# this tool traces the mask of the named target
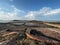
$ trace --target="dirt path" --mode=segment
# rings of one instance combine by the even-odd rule
[[[52,26],[60,28],[60,25],[58,25],[47,23],[43,23],[50,26]]]

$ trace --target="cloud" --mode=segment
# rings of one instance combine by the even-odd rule
[[[12,10],[13,11],[6,12],[4,9],[0,8],[0,20],[13,20],[20,19],[19,15],[18,17],[19,13],[24,13],[24,11],[18,9],[14,6],[11,6]]]
[[[34,20],[36,16],[34,16],[38,13],[37,12],[31,11],[26,14],[28,15],[25,15],[25,19],[30,20]]]
[[[8,0],[12,2],[14,0]]]
[[[27,18],[25,19],[30,19],[32,20],[36,19],[34,20],[39,19],[37,20],[47,18],[46,20],[47,20],[49,16],[50,19],[51,15],[54,19],[54,16],[60,14],[60,8],[56,9],[53,9],[49,7],[43,7],[43,8],[37,11],[29,11],[25,17]]]
[[[60,14],[60,8],[56,9],[52,9],[51,7],[44,7],[39,10],[35,11],[30,11],[26,12],[22,10],[18,9],[13,5],[10,6],[11,10],[10,8],[9,12],[4,11],[9,9],[5,9],[5,10],[1,8],[0,9],[0,20],[44,20],[51,19],[56,19],[56,17],[54,18],[54,16]],[[59,20],[59,19],[58,18],[58,20]]]
[[[50,11],[45,14],[46,15],[55,15],[60,14],[60,8],[56,9]]]

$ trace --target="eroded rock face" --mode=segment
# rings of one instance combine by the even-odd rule
[[[17,30],[17,31],[16,30],[14,31],[14,30],[8,30],[6,32],[4,32],[2,34],[0,34],[0,45],[56,45],[53,43],[44,42],[44,40],[50,40],[44,37],[45,35],[43,34],[42,33],[34,29],[28,29],[26,28],[25,30],[20,30],[20,31]],[[29,36],[25,34],[31,34]],[[59,45],[60,43],[56,44]],[[40,40],[42,40],[41,42]],[[33,37],[31,38],[31,37]],[[39,39],[39,38],[41,38]],[[29,36],[30,36],[30,37]],[[33,38],[33,39],[32,39]]]

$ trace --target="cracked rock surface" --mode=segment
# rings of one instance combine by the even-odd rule
[[[20,30],[20,31],[11,31],[11,30],[4,31],[4,32],[0,34],[0,45],[59,45],[60,43],[57,44],[54,44],[54,43],[48,43],[49,42],[39,41],[40,39],[36,38],[36,37],[39,37],[35,31],[35,34],[29,31],[28,30],[26,31],[26,29],[25,30]],[[26,32],[27,34],[31,33],[31,35],[28,36],[28,35],[26,35]],[[46,39],[42,37],[40,37],[41,38],[41,40],[43,39],[44,40]],[[41,35],[43,35],[41,34]],[[33,35],[31,36],[31,35]],[[31,37],[33,37],[31,38]],[[36,34],[36,35],[35,34]],[[30,36],[30,37],[29,36]],[[38,40],[37,39],[38,39]],[[47,40],[47,39],[46,40]],[[48,40],[49,40],[49,39]]]

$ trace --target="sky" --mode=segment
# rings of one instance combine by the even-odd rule
[[[36,20],[49,21],[60,21],[60,0],[0,0],[0,20]]]

